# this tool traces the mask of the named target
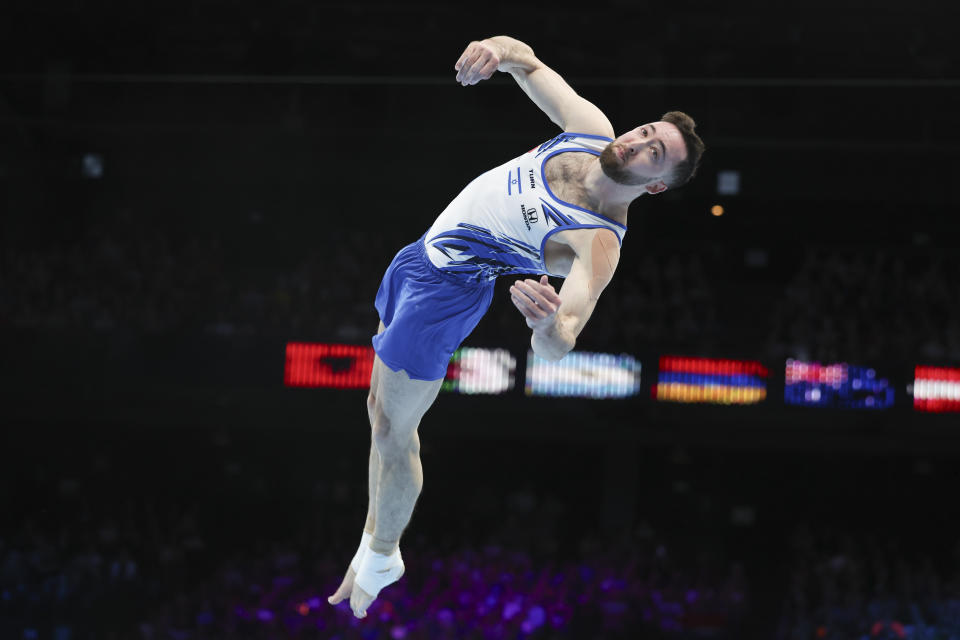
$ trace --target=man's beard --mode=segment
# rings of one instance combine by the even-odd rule
[[[613,141],[604,148],[599,157],[600,165],[602,170],[606,176],[618,184],[630,186],[642,185],[653,182],[653,178],[631,174],[622,163],[615,151]]]

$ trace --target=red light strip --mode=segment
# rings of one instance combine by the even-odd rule
[[[360,389],[369,388],[374,356],[373,348],[369,346],[317,343],[299,343],[293,342],[287,344],[284,377],[284,386],[301,387],[349,389]]]
[[[662,356],[659,362],[659,370],[710,375],[754,375],[764,378],[768,377],[768,369],[758,362],[723,359],[669,356]]]
[[[915,410],[934,413],[960,412],[960,369],[944,367],[916,366],[915,371],[915,376],[913,393]]]

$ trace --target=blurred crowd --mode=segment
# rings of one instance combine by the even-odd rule
[[[883,360],[940,362],[960,359],[960,262],[955,255],[934,251],[909,250],[901,251],[874,248],[826,249],[808,249],[799,268],[786,288],[775,313],[768,343],[772,355],[831,362],[858,360],[865,362]]]
[[[692,500],[653,493],[640,498],[642,517],[621,532],[599,528],[595,502],[583,501],[553,483],[534,484],[496,477],[477,487],[451,520],[450,505],[464,493],[430,486],[402,543],[408,575],[384,591],[363,621],[353,617],[346,602],[331,607],[325,600],[338,586],[359,538],[367,498],[361,451],[334,461],[311,444],[320,436],[279,438],[264,432],[235,436],[226,431],[109,434],[91,429],[103,437],[73,436],[41,457],[19,454],[4,467],[1,496],[9,517],[0,522],[0,637],[37,640],[275,638],[362,640],[530,639],[722,638],[952,640],[960,637],[960,543],[947,528],[936,535],[887,520],[888,526],[871,526],[868,520],[828,518],[811,528],[799,514],[764,532],[733,529],[702,510],[704,499],[719,499],[705,484]],[[783,500],[783,492],[757,488],[756,500]],[[431,479],[446,474],[438,460],[429,460]],[[282,454],[296,442],[313,451]],[[739,552],[730,536],[750,538]],[[828,477],[814,486],[817,493],[832,481]],[[692,476],[711,473],[709,464]]]
[[[394,253],[415,237],[345,229],[312,237],[309,248],[290,266],[252,266],[259,260],[244,258],[213,233],[176,234],[160,225],[151,225],[122,216],[109,224],[93,225],[67,247],[39,249],[3,248],[0,281],[0,326],[49,330],[146,332],[200,332],[224,336],[243,335],[365,343],[376,329],[377,317],[372,303],[382,276]],[[621,349],[663,343],[692,347],[717,331],[715,299],[699,255],[691,252],[680,255],[664,253],[644,255],[638,266],[616,281],[593,318],[590,339],[595,348]],[[474,337],[496,344],[505,335],[526,334],[522,319],[508,302],[508,278],[503,278],[488,316]]]
[[[951,558],[935,558],[928,550],[915,548],[880,528],[866,532],[827,526],[816,527],[801,526],[796,529],[790,544],[791,562],[790,579],[777,638],[784,640],[819,638],[827,640],[880,638],[885,639],[952,640],[960,637],[960,544],[956,545]]]
[[[667,347],[676,350],[696,350],[710,344],[720,331],[716,285],[708,280],[702,256],[689,250],[682,252],[643,253],[637,266],[624,264],[600,301],[591,322],[588,340],[593,340],[595,334],[605,341],[604,347],[615,350],[622,344],[633,350]]]
[[[221,335],[296,335],[306,333],[345,341],[367,335],[377,327],[371,301],[379,280],[362,256],[369,254],[383,238],[354,232],[320,235],[301,263],[290,269],[259,267],[257,258],[239,256],[214,233],[176,233],[167,228],[122,216],[108,224],[92,226],[67,247],[23,249],[7,246],[3,252],[3,275],[0,287],[0,321],[4,326],[58,330],[125,331],[151,333],[199,332]]]
[[[686,558],[671,559],[661,546],[653,555],[618,544],[601,550],[595,541],[583,540],[579,559],[536,561],[528,550],[506,549],[497,544],[438,552],[422,539],[404,543],[409,576],[388,590],[373,604],[365,621],[354,618],[346,601],[332,608],[325,600],[337,587],[329,578],[343,571],[344,558],[314,549],[280,546],[264,557],[233,561],[192,592],[179,596],[173,605],[153,609],[139,626],[141,637],[191,637],[403,638],[418,639],[595,638],[628,637],[642,628],[652,636],[690,637],[706,631],[718,637],[730,637],[746,610],[745,577],[736,569],[723,576],[691,576],[679,568]],[[320,584],[311,574],[325,577]]]
[[[4,246],[0,306],[3,326],[56,330],[89,330],[103,332],[122,330],[151,333],[172,331],[196,325],[217,309],[216,296],[226,287],[235,286],[225,272],[223,249],[217,237],[186,234],[175,238],[160,225],[139,224],[130,217],[120,215],[112,223],[90,226],[79,236],[61,245],[25,248]],[[237,295],[242,300],[243,292],[232,291],[228,296]]]
[[[507,549],[496,543],[439,551],[423,538],[403,543],[409,576],[385,591],[362,622],[353,616],[346,602],[334,607],[327,603],[351,554],[323,547],[333,538],[329,522],[259,538],[251,549],[226,555],[209,546],[196,517],[182,504],[149,501],[122,517],[42,529],[30,519],[6,537],[0,551],[0,587],[3,637],[76,639],[90,637],[189,638],[406,638],[417,639],[596,638],[629,637],[638,629],[648,629],[650,636],[692,637],[698,633],[730,638],[747,610],[747,582],[741,565],[731,565],[726,573],[714,574],[706,567],[684,569],[693,559],[672,556],[665,547],[628,539],[613,545],[586,538],[576,559],[534,559],[529,549]],[[182,514],[144,536],[142,530],[159,509]],[[208,572],[201,569],[202,563],[215,564]]]
[[[560,499],[550,488],[485,486],[463,518],[444,529],[421,517],[402,542],[408,575],[384,591],[364,620],[355,619],[345,602],[335,607],[325,601],[338,585],[358,542],[366,500],[366,479],[343,459],[304,479],[289,460],[259,458],[255,446],[239,445],[224,431],[206,436],[147,436],[141,446],[154,452],[148,460],[127,435],[121,444],[82,444],[35,463],[15,495],[6,487],[9,519],[0,524],[0,637],[75,640],[90,638],[191,639],[236,638],[396,639],[631,638],[641,629],[647,638],[738,637],[737,630],[750,609],[750,587],[743,564],[713,550],[706,551],[656,529],[645,521],[619,535],[577,531],[571,523],[591,508]],[[430,501],[450,499],[434,494]]]
[[[248,256],[251,249],[227,244],[214,232],[181,233],[121,216],[107,224],[93,225],[64,248],[3,248],[0,274],[0,327],[75,331],[236,335],[364,343],[375,330],[377,321],[373,300],[383,272],[396,251],[414,238],[395,233],[344,229],[311,237],[307,250],[287,252],[287,264]],[[767,357],[833,361],[922,360],[932,363],[960,358],[960,259],[938,251],[823,247],[807,249],[773,290],[774,300],[762,301],[769,312],[751,314]],[[740,334],[742,318],[729,310],[756,308],[756,290],[727,281],[714,255],[688,248],[683,250],[636,251],[624,259],[617,276],[598,305],[580,348],[636,351],[659,349],[704,353]],[[503,344],[506,335],[526,343],[524,326],[508,299],[509,278],[501,278],[491,310],[471,338],[479,344]],[[756,354],[756,333],[746,332],[739,348]]]
[[[856,639],[953,640],[960,638],[960,540],[948,524],[957,509],[946,503],[927,519],[920,515],[950,495],[936,488],[956,475],[945,465],[942,475],[904,475],[890,485],[918,500],[913,519],[876,508],[893,497],[840,506],[859,492],[852,486],[831,497],[829,487],[899,462],[850,457],[832,466],[806,454],[780,460],[751,451],[739,457],[702,453],[670,462],[664,452],[652,452],[640,473],[644,490],[637,498],[637,518],[622,527],[604,524],[601,505],[616,495],[616,488],[582,487],[576,478],[550,478],[550,471],[596,451],[538,444],[557,463],[540,468],[532,461],[512,474],[491,474],[481,483],[470,482],[483,463],[466,460],[456,452],[471,451],[480,461],[503,445],[429,440],[423,450],[428,479],[414,518],[401,542],[408,573],[384,591],[363,621],[353,617],[346,602],[331,607],[325,599],[337,589],[359,540],[366,509],[366,449],[349,440],[331,442],[322,432],[155,429],[87,426],[81,429],[23,434],[12,440],[0,473],[0,497],[7,516],[0,521],[0,637],[31,640],[281,638],[360,640],[472,640],[673,638],[816,640]],[[744,503],[756,506],[756,525],[740,526],[724,515]],[[512,466],[529,457],[522,446],[502,453],[502,464]],[[820,477],[788,482],[808,465],[818,466]],[[718,465],[736,467],[748,480],[717,473]],[[809,518],[825,504],[835,505],[832,514]],[[689,480],[681,493],[671,479]],[[766,484],[749,479],[770,476]]]

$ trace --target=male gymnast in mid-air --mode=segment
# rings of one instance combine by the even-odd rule
[[[537,356],[557,361],[572,348],[618,264],[629,204],[640,195],[654,194],[686,184],[696,172],[704,147],[689,116],[676,110],[616,137],[610,121],[597,107],[577,94],[556,72],[542,63],[527,44],[504,35],[470,43],[455,65],[457,79],[464,87],[489,78],[497,71],[509,72],[529,97],[565,133],[473,180],[446,208],[420,240],[400,250],[388,267],[374,302],[381,321],[373,345],[376,353],[367,405],[372,432],[369,462],[369,506],[360,545],[338,590],[327,600],[334,605],[349,597],[353,614],[362,619],[381,589],[398,580],[405,571],[398,542],[411,517],[423,481],[417,425],[438,395],[451,355],[474,328],[491,303],[495,280],[499,275],[540,273],[542,278],[518,280],[510,287],[511,300],[532,330],[531,345]],[[549,284],[547,274],[566,279],[558,292]]]

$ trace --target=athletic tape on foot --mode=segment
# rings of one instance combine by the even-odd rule
[[[372,538],[372,534],[364,531],[362,535],[360,544],[355,555],[351,561],[350,566],[354,571],[355,573],[359,572],[359,566],[365,554],[369,549],[369,543]]]
[[[381,589],[398,580],[402,577],[405,567],[398,547],[391,555],[385,555],[369,550],[365,555],[361,563],[354,583],[359,586],[363,591],[376,598]]]

